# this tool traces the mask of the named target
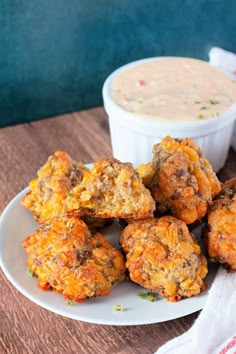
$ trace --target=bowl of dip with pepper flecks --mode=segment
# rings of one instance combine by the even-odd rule
[[[167,135],[177,138],[190,137],[200,146],[216,172],[223,167],[228,154],[236,113],[236,84],[219,69],[202,60],[179,57],[156,57],[132,62],[114,71],[106,80],[103,87],[103,94],[104,106],[109,118],[109,122],[113,152],[114,156],[122,161],[130,161],[136,166],[150,161],[152,157],[152,146],[160,141]]]

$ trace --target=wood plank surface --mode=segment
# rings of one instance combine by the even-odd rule
[[[13,287],[0,270],[0,354],[22,354],[26,353],[39,354],[60,353],[77,354],[151,354],[160,346],[168,340],[187,331],[198,316],[198,312],[175,320],[150,325],[136,326],[115,326],[91,324],[66,318],[44,309],[27,299]],[[29,181],[35,176],[37,170],[46,160],[48,156],[57,150],[65,150],[76,160],[88,163],[103,157],[112,155],[107,117],[102,107],[90,110],[75,113],[31,123],[0,129],[0,213],[15,195],[28,185]],[[236,175],[236,153],[231,149],[226,167],[218,174],[222,181]]]

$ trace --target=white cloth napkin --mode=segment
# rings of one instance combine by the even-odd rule
[[[184,334],[168,342],[159,349],[155,354],[235,354],[236,352],[236,273],[229,273],[220,266],[211,288],[205,305],[199,316],[191,328]]]
[[[232,53],[221,48],[215,47],[213,47],[209,52],[209,61],[211,65],[218,67],[221,69],[233,79],[236,79],[236,54]]]
[[[209,63],[212,65],[217,67],[226,73],[231,79],[236,80],[236,54],[232,53],[221,48],[215,47],[213,47],[209,52]],[[233,133],[231,141],[231,144],[236,151],[236,123],[235,121]]]

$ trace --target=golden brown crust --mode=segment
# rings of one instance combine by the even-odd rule
[[[180,141],[167,136],[158,144],[154,145],[153,150],[153,157],[152,166],[156,171],[149,185],[153,197],[157,204],[157,210],[162,214],[170,213],[188,224],[190,224],[205,216],[208,204],[212,203],[212,198],[220,191],[221,186],[212,168],[207,159],[203,156],[200,148],[189,138],[184,139]]]
[[[28,209],[33,212],[35,218],[39,223],[48,222],[57,215],[64,213],[64,203],[68,193],[75,185],[81,181],[83,174],[87,169],[82,163],[75,163],[66,152],[56,151],[54,155],[50,156],[45,164],[41,167],[37,173],[38,177],[32,180],[29,185],[30,190],[24,198],[22,199],[21,204]]]
[[[208,252],[209,257],[212,262],[218,262],[223,263],[227,270],[236,271],[236,178],[233,178],[222,185],[222,191],[218,194],[210,207],[209,206],[207,221],[207,225],[203,233],[203,241]]]
[[[109,295],[113,286],[121,281],[125,278],[125,267],[123,257],[120,251],[114,248],[106,239],[102,234],[98,233],[92,235],[85,223],[81,220],[71,217],[69,218],[64,216],[55,218],[50,225],[44,224],[40,230],[36,230],[32,236],[26,238],[23,244],[28,254],[28,265],[38,278],[38,285],[43,289],[51,288],[56,291],[62,292],[65,298],[77,301],[83,301],[88,298],[105,295]]]
[[[139,165],[136,170],[142,180],[144,185],[147,187],[149,186],[151,182],[156,170],[152,167],[152,162],[150,162],[148,163]]]
[[[75,215],[80,216],[85,215],[97,218],[143,218],[148,216],[152,216],[155,209],[155,204],[150,193],[143,184],[141,179],[135,171],[131,163],[123,163],[113,158],[105,158],[95,162],[92,169],[84,173],[82,182],[75,187],[70,193],[66,200],[66,205],[67,211]]]
[[[120,238],[120,242],[127,258],[126,265],[130,273],[131,280],[150,290],[155,290],[169,301],[177,301],[184,297],[190,297],[199,294],[205,287],[204,279],[207,273],[207,263],[206,259],[203,255],[199,246],[196,242],[194,236],[190,234],[185,223],[171,216],[164,216],[158,219],[150,218],[145,220],[135,221],[127,226],[122,233]]]

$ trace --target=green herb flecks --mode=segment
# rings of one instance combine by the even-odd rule
[[[197,119],[201,120],[204,119],[204,115],[200,114],[197,116]]]
[[[195,104],[200,104],[202,102],[198,101],[194,101]]]
[[[113,307],[113,311],[118,312],[122,312],[123,310],[122,306],[119,304],[115,304]]]
[[[219,101],[212,99],[210,99],[209,102],[210,104],[215,105],[221,103]]]
[[[72,306],[76,303],[75,300],[67,300],[67,305]]]
[[[202,110],[206,110],[208,108],[205,106],[203,106],[199,109]]]
[[[73,194],[69,193],[67,193],[67,196],[72,198],[73,196],[74,198]]]
[[[157,294],[153,292],[148,292],[140,291],[137,295],[141,298],[147,300],[151,302],[156,302],[158,298],[158,294]]]
[[[26,275],[30,277],[31,277],[35,274],[33,272],[29,267],[26,272]]]
[[[69,228],[73,228],[74,226],[74,224],[72,222],[68,221],[67,220],[66,227]]]

